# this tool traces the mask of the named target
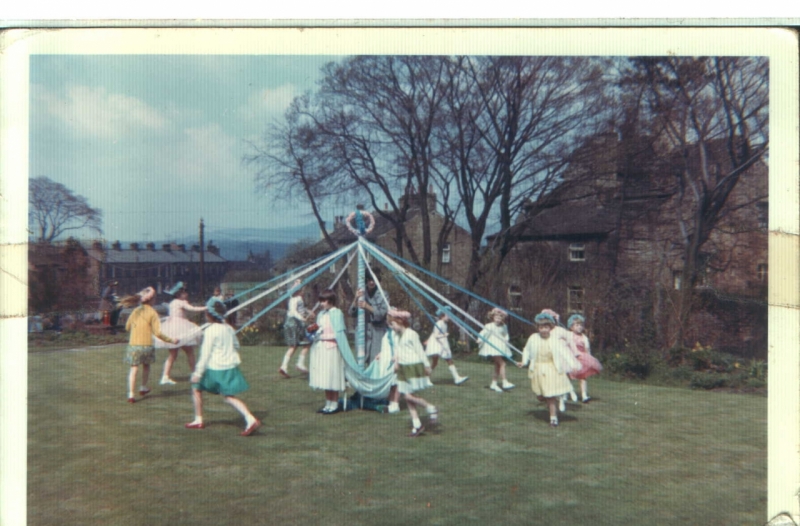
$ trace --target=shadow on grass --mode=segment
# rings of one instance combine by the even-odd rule
[[[527,412],[528,415],[533,417],[536,420],[544,422],[549,424],[550,418],[549,413],[547,409],[535,409]],[[558,413],[558,419],[560,423],[569,422],[576,422],[578,421],[577,417],[570,415],[567,413]]]

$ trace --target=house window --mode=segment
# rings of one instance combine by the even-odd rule
[[[569,245],[569,261],[585,261],[585,245],[582,243],[573,243]]]
[[[767,280],[768,274],[768,265],[763,263],[757,265],[757,274],[758,280],[763,282]]]
[[[445,243],[443,246],[442,251],[441,262],[444,264],[449,264],[451,261],[451,247],[450,243]]]
[[[680,270],[675,270],[677,271],[673,271],[673,286],[674,290],[681,290],[682,276],[682,271]]]
[[[768,202],[760,202],[756,204],[757,209],[758,227],[761,229],[768,229],[768,223],[769,211]]]
[[[567,309],[569,313],[577,312],[584,312],[584,302],[585,290],[583,287],[573,286],[568,288],[568,299]]]
[[[520,286],[516,285],[510,285],[508,289],[508,299],[510,308],[515,311],[521,311],[521,305],[522,291]]]

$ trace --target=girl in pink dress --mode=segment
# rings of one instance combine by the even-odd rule
[[[571,379],[576,379],[580,381],[581,399],[583,403],[588,403],[591,399],[588,394],[587,383],[587,378],[601,372],[603,368],[599,361],[591,355],[590,345],[588,338],[584,333],[585,325],[585,318],[578,314],[573,314],[568,320],[568,328],[572,334],[568,342],[573,353],[581,365],[581,369],[569,375]]]
[[[176,383],[170,376],[171,370],[178,354],[179,349],[183,349],[187,357],[190,373],[195,370],[195,361],[194,346],[198,345],[202,339],[203,333],[196,324],[187,319],[186,312],[200,312],[208,310],[206,306],[196,307],[188,303],[188,293],[181,281],[167,292],[175,297],[169,304],[169,315],[163,322],[161,326],[163,333],[172,338],[180,340],[180,345],[171,344],[154,337],[154,344],[157,349],[168,349],[169,353],[164,365],[162,377],[160,383],[162,385],[172,385]]]

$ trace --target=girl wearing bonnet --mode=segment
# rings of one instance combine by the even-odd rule
[[[581,367],[562,338],[554,335],[553,331],[557,324],[556,318],[550,313],[543,311],[534,318],[538,331],[530,336],[523,351],[522,361],[516,363],[519,368],[529,365],[528,375],[531,381],[531,389],[537,396],[538,400],[546,402],[548,407],[551,427],[558,427],[558,420],[557,411],[560,398],[572,390],[571,383],[567,375]]]
[[[433,386],[429,377],[431,373],[430,362],[422,346],[417,332],[410,328],[410,312],[390,309],[387,316],[387,321],[392,333],[387,335],[383,340],[391,343],[395,371],[397,375],[397,391],[403,395],[409,410],[412,420],[412,430],[408,436],[414,438],[423,433],[424,429],[417,410],[417,405],[426,408],[429,416],[429,424],[433,427],[438,421],[438,411],[436,407],[421,397],[416,396],[416,392]]]
[[[135,307],[128,319],[126,325],[126,330],[130,332],[129,344],[127,347],[124,362],[130,365],[130,369],[128,377],[128,403],[135,403],[134,389],[138,373],[139,364],[143,366],[142,382],[139,388],[139,393],[142,397],[150,392],[147,383],[149,378],[150,366],[155,360],[155,348],[153,342],[154,336],[168,343],[178,344],[179,340],[171,338],[162,333],[159,315],[152,306],[156,293],[152,287],[147,287],[138,293],[121,299],[119,304],[124,307]]]
[[[511,358],[511,352],[508,346],[509,335],[506,323],[507,313],[498,308],[493,308],[488,314],[489,322],[484,327],[480,334],[479,344],[479,356],[488,357],[492,359],[494,366],[492,381],[489,388],[495,392],[502,393],[515,387],[506,377],[505,359]],[[497,385],[499,380],[502,385]]]

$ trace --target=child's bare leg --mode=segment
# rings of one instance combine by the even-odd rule
[[[195,417],[194,419],[194,423],[203,423],[203,405],[202,392],[198,389],[192,388],[192,398]]]
[[[416,406],[422,406],[423,408],[427,408],[431,405],[426,400],[420,397],[417,397],[410,394],[406,394],[405,397],[407,403],[411,403],[414,407],[414,413],[416,413]],[[409,407],[409,411],[411,411],[411,407]]]
[[[285,377],[288,377],[288,371],[289,363],[293,354],[296,349],[296,346],[290,346],[287,350],[285,354],[283,359],[282,364],[279,370],[280,374]]]
[[[502,357],[498,357],[500,361],[500,366],[499,375],[502,381],[502,388],[507,390],[515,387],[515,385],[507,380],[506,375],[506,365],[505,361]]]
[[[194,372],[195,364],[196,366],[196,361],[194,352],[194,348],[191,346],[182,347],[187,357],[188,364],[189,366],[190,374]]]
[[[233,396],[225,396],[225,401],[233,407],[245,418],[246,422],[246,426],[248,426],[257,420],[252,414],[249,409],[243,401]]]
[[[305,365],[305,361],[309,351],[309,347],[307,346],[302,348],[297,361],[296,366],[297,369],[304,373],[309,372]]]
[[[134,398],[135,389],[136,385],[136,380],[138,373],[138,365],[132,365],[130,368],[128,378],[128,398],[130,399]]]
[[[439,356],[437,355],[435,355],[430,358],[431,363],[431,370],[433,371],[436,367],[438,364]]]
[[[146,388],[149,378],[150,368],[150,364],[143,364],[142,385],[143,388]]]
[[[588,388],[587,381],[586,379],[582,379],[581,381],[580,379],[580,385],[582,400],[586,401],[587,400],[589,399],[588,392]]]
[[[168,350],[169,352],[168,356],[164,364],[161,383],[167,383],[166,381],[170,379],[171,370],[176,359],[177,358],[178,350],[177,348],[173,349],[172,348]]]
[[[549,411],[550,419],[550,426],[558,426],[557,408],[559,397],[550,397],[546,399]]]
[[[421,428],[422,424],[420,419],[418,413],[414,397],[407,394],[404,395],[405,399],[412,421],[412,426],[415,430]]]

